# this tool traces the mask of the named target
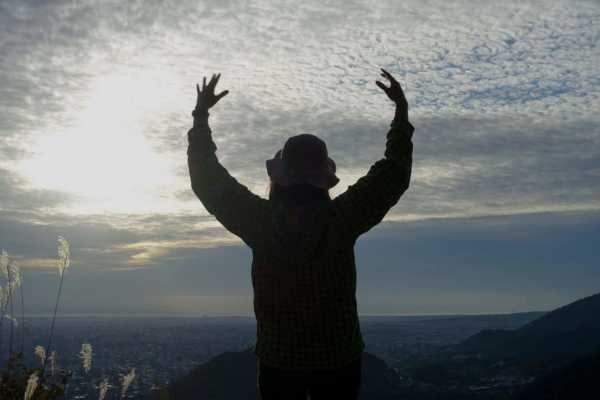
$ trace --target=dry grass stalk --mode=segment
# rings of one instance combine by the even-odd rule
[[[30,400],[32,397],[38,385],[38,382],[39,378],[36,371],[29,376],[26,388],[24,395],[24,400]]]
[[[82,360],[82,364],[85,372],[87,373],[91,370],[92,362],[92,345],[89,343],[82,343],[82,348],[80,352],[80,357]]]
[[[135,378],[135,368],[132,368],[130,372],[122,378],[122,387],[121,398],[124,398],[129,387]]]

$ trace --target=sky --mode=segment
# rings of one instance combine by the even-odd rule
[[[393,74],[404,87],[415,132],[412,185],[380,225],[363,235],[356,244],[358,308],[361,314],[499,313],[550,309],[600,291],[600,257],[597,251],[600,229],[600,1],[575,0],[535,1],[254,1],[0,1],[0,246],[22,266],[28,314],[50,313],[57,290],[56,241],[62,235],[71,243],[72,265],[66,273],[60,314],[252,315],[251,251],[209,215],[190,189],[186,151],[196,84],[219,71],[222,75],[216,91],[230,91],[211,111],[211,125],[220,160],[234,177],[264,198],[269,180],[264,165],[291,135],[310,131],[323,139],[338,167],[339,184],[331,191],[335,198],[383,156],[387,130],[395,107],[374,83],[383,67]]]

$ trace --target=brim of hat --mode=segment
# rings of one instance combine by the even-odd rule
[[[339,178],[335,174],[336,167],[334,161],[329,157],[327,167],[315,173],[300,175],[302,176],[289,176],[286,172],[282,158],[274,158],[266,161],[266,167],[270,180],[283,186],[290,186],[296,184],[307,183],[320,188],[329,189],[335,186],[339,182]]]

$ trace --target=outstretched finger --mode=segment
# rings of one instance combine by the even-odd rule
[[[207,88],[209,91],[213,89],[214,87],[213,83],[215,80],[216,74],[212,74],[211,78],[207,85]]]
[[[387,71],[385,69],[381,68],[382,74],[382,76],[386,77],[390,82],[394,83],[398,83],[396,79]]]
[[[224,91],[217,95],[216,94],[216,99],[217,101],[221,99],[223,97],[229,93],[229,91],[228,90],[224,90]]]
[[[208,86],[209,91],[213,92],[220,77],[220,74],[213,74]]]
[[[219,73],[220,74],[216,74],[215,77],[214,82],[212,86],[213,89],[213,91],[216,86],[220,78],[221,74]]]
[[[200,91],[199,84],[196,84],[197,94],[200,95]]]
[[[381,82],[379,81],[377,81],[375,82],[377,86],[381,88],[383,91],[387,93],[388,92],[388,88]]]
[[[206,77],[203,77],[203,91],[206,90]]]

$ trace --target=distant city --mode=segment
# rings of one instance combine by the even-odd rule
[[[53,349],[57,351],[57,368],[73,371],[68,387],[69,399],[87,399],[98,398],[98,384],[106,377],[113,386],[106,399],[119,399],[119,383],[122,376],[135,367],[136,377],[125,398],[132,399],[145,398],[154,390],[164,388],[199,365],[224,352],[245,350],[254,345],[256,324],[253,317],[140,317],[117,317],[79,316],[57,318]],[[360,322],[367,351],[385,361],[389,366],[401,365],[412,358],[422,358],[435,353],[445,346],[456,344],[485,329],[516,329],[539,317],[543,313],[522,313],[501,315],[411,316],[362,316]],[[40,361],[34,356],[34,346],[40,345],[46,346],[50,319],[45,317],[31,317],[25,319],[25,360],[31,367]],[[79,355],[82,343],[91,343],[93,350],[92,368],[88,373],[84,372]],[[20,347],[20,338],[15,339]]]

